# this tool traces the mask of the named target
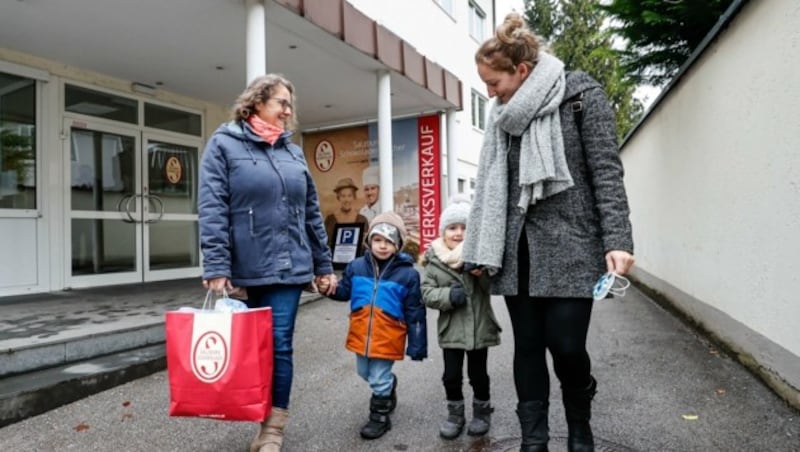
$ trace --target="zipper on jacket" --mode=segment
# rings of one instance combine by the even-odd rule
[[[304,239],[306,235],[305,232],[304,227],[304,223],[301,219],[301,212],[299,208],[296,208],[295,210],[297,218],[298,224],[298,232],[301,246],[305,246],[305,241]]]
[[[251,206],[248,213],[249,215],[249,224],[251,238],[255,235],[254,232],[254,220],[253,209]]]
[[[380,273],[378,263],[372,259],[373,271],[376,276],[374,283],[370,304],[370,313],[365,345],[365,357],[369,358],[369,352],[371,337],[371,332],[375,310],[375,303],[377,296],[380,280],[393,262],[396,255],[395,254]]]

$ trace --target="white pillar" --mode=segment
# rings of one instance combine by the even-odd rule
[[[390,73],[387,71],[378,71],[377,76],[378,120],[378,145],[380,184],[380,208],[382,212],[394,210],[393,164],[392,139],[391,96],[391,84]]]
[[[266,74],[266,9],[265,2],[270,0],[245,0],[246,10],[246,84],[248,84],[257,77]]]
[[[457,133],[456,132],[456,110],[451,108],[446,111],[446,124],[447,142],[446,146],[447,152],[447,172],[448,184],[447,199],[456,194],[458,189],[457,152],[458,146],[456,142]]]

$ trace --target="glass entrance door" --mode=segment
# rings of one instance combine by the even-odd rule
[[[195,140],[181,140],[163,135],[145,134],[143,140],[145,144],[144,149],[142,200],[145,204],[145,216],[143,220],[143,240],[144,280],[159,280],[200,275],[199,239],[197,205],[199,142]]]
[[[142,280],[143,269],[141,257],[142,229],[136,220],[142,209],[141,195],[140,134],[137,130],[89,123],[85,121],[66,118],[63,129],[69,131],[68,142],[69,168],[67,176],[67,202],[69,206],[69,216],[66,229],[67,287],[80,287],[137,282]]]
[[[69,217],[67,237],[68,287],[82,287],[192,277],[200,274],[197,216],[197,185],[199,144],[198,140],[176,138],[170,135],[143,134],[137,129],[97,124],[80,119],[65,118],[64,130],[69,130],[68,142],[70,161],[68,180]]]

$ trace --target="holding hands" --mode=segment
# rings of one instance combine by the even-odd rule
[[[338,279],[335,273],[333,273],[326,275],[322,275],[316,276],[315,281],[314,281],[320,293],[327,296],[333,294],[336,290],[338,283]]]

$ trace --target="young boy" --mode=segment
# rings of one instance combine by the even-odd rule
[[[424,270],[421,290],[426,307],[439,310],[438,327],[438,342],[443,351],[444,367],[443,380],[447,403],[448,415],[440,427],[440,436],[445,439],[454,439],[460,435],[466,422],[464,396],[462,391],[464,358],[466,354],[468,375],[473,394],[472,407],[473,416],[467,428],[467,433],[474,436],[486,434],[490,427],[492,408],[490,401],[490,380],[487,370],[488,347],[500,344],[501,329],[494,315],[490,301],[488,274],[476,276],[463,269],[462,250],[467,220],[470,209],[469,198],[455,195],[440,217],[440,237],[433,241],[421,260]]]
[[[356,354],[357,373],[370,384],[371,392],[369,421],[361,428],[360,435],[366,439],[376,439],[385,434],[391,427],[389,415],[396,406],[397,378],[392,372],[394,361],[403,359],[407,339],[408,345],[405,352],[412,360],[419,361],[427,357],[426,309],[421,301],[420,278],[411,256],[401,251],[406,237],[404,221],[394,212],[384,212],[372,219],[366,239],[367,249],[364,255],[351,261],[347,266],[336,290],[329,298],[341,301],[351,300],[350,323],[345,347]],[[320,286],[320,292],[324,292],[325,288]]]

